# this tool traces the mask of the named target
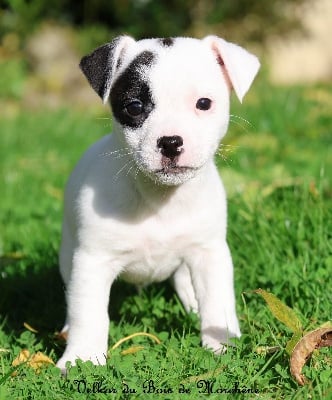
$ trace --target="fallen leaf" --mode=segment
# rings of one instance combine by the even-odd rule
[[[24,363],[25,363],[30,367],[34,369],[37,373],[39,372],[41,367],[51,364],[54,365],[54,361],[40,351],[31,355],[29,351],[30,350],[24,349],[22,350],[21,350],[18,356],[13,360],[12,365],[13,366],[18,366]],[[16,374],[16,371],[14,371],[13,376],[17,375]]]
[[[30,354],[29,350],[25,349],[24,349],[22,350],[21,350],[18,356],[13,360],[12,365],[13,366],[17,366],[25,362],[29,359],[30,355]]]
[[[33,354],[30,359],[29,358],[28,365],[29,365],[36,370],[38,370],[42,367],[50,364],[54,365],[54,364],[53,360],[41,352],[36,352],[38,353]]]
[[[319,328],[304,335],[295,346],[291,355],[290,362],[290,371],[292,375],[298,383],[303,386],[307,382],[303,374],[302,376],[302,369],[306,362],[310,357],[314,350],[321,347],[332,346],[332,324],[329,324],[329,326]]]
[[[291,308],[286,305],[274,295],[262,289],[258,289],[253,291],[262,296],[266,302],[270,310],[275,317],[281,322],[285,325],[294,333],[301,333],[303,331],[301,322],[295,313]]]
[[[322,335],[321,339],[322,339],[319,345],[319,347],[331,347],[332,345],[332,331],[330,331]]]

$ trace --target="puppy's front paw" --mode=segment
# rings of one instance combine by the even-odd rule
[[[93,364],[98,365],[105,365],[106,363],[107,357],[106,353],[100,352],[98,353],[94,352],[86,353],[71,351],[67,351],[67,349],[61,358],[60,358],[56,364],[57,367],[60,368],[63,373],[66,373],[67,370],[66,365],[67,362],[70,362],[71,366],[77,365],[76,364],[76,360],[79,359],[83,361],[92,361]],[[92,357],[91,354],[95,354]]]
[[[213,351],[216,354],[222,354],[226,352],[227,348],[227,347],[217,340],[211,337],[203,336],[202,339],[202,343],[203,347],[205,347],[209,350]]]
[[[76,359],[70,359],[64,356],[62,356],[58,361],[56,364],[56,368],[57,366],[61,371],[63,375],[65,375],[67,371],[67,367],[70,368],[70,367],[75,365]],[[66,367],[66,363],[69,362],[70,364],[71,365]]]
[[[221,328],[212,326],[207,328],[203,329],[202,334],[202,345],[208,348],[217,354],[221,354],[225,352],[227,348],[227,345],[234,345],[231,340],[232,338],[236,337],[240,337],[240,330],[238,329],[233,332],[225,328]]]

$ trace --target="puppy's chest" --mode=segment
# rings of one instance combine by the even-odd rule
[[[179,223],[169,224],[152,222],[139,226],[128,228],[125,241],[123,241],[123,248],[118,252],[123,268],[122,278],[130,282],[137,284],[143,284],[167,279],[185,259],[186,255],[197,242],[197,238],[194,232],[191,232],[190,226],[186,226]]]

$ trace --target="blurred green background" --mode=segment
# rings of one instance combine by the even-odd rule
[[[199,37],[212,33],[218,35],[247,47],[263,58],[263,64],[269,65],[271,58],[269,49],[275,49],[275,40],[287,40],[291,35],[301,38],[308,34],[308,27],[304,22],[303,13],[312,14],[318,2],[326,0],[279,0],[275,1],[255,0],[194,0],[168,0],[164,1],[146,0],[87,0],[83,1],[63,0],[0,0],[0,106],[4,115],[18,112],[18,106],[31,109],[43,106],[57,107],[69,103],[73,106],[97,105],[93,93],[89,91],[77,67],[80,57],[118,34],[128,33],[136,38],[185,35]],[[284,67],[287,60],[283,60]]]
[[[273,1],[251,0],[203,0],[162,0],[158,1],[152,0],[85,0],[81,1],[67,0],[2,0],[1,34],[5,34],[9,31],[14,31],[19,34],[21,39],[30,34],[45,20],[66,24],[78,27],[104,27],[111,35],[126,32],[137,37],[156,36],[173,36],[189,33],[193,34],[207,26],[214,30],[224,29],[225,33],[231,25],[240,25],[245,28],[246,32],[250,39],[264,40],[267,33],[284,33],[288,30],[299,26],[298,16],[287,7],[303,4],[306,0],[281,0]],[[219,25],[226,24],[224,28]]]

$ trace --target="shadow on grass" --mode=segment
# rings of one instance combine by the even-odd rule
[[[51,254],[45,254],[45,249],[40,248],[32,259],[27,258],[19,260],[0,258],[0,267],[3,275],[0,281],[0,322],[6,335],[11,336],[15,341],[26,329],[24,323],[28,324],[33,328],[37,330],[36,339],[41,342],[44,349],[53,349],[58,356],[64,349],[64,343],[56,339],[55,333],[60,331],[65,320],[66,305],[65,300],[65,289],[58,270],[57,259],[57,254],[51,250]],[[167,281],[160,284],[150,285],[139,293],[135,287],[122,281],[116,281],[112,286],[109,311],[111,321],[117,324],[128,324],[138,330],[147,329],[155,331],[177,331],[181,334],[196,329],[196,317],[185,313],[176,296],[172,287]]]
[[[1,267],[1,271],[7,270],[0,281],[0,318],[3,331],[14,340],[18,338],[26,329],[23,324],[26,323],[38,332],[35,338],[42,343],[43,347],[49,349],[53,347],[57,353],[57,344],[54,333],[60,329],[65,317],[65,309],[64,288],[56,265],[52,263],[46,266],[41,264],[35,260],[26,258],[18,261],[5,259],[0,259]]]

